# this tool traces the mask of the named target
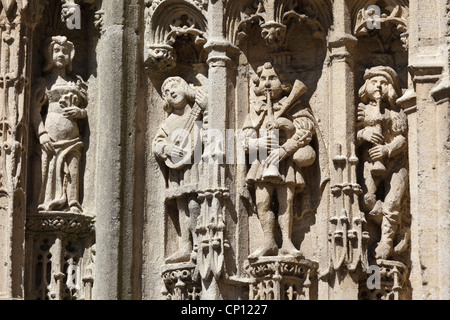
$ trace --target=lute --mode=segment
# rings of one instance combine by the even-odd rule
[[[193,149],[196,147],[194,142],[194,148],[185,148],[190,144],[188,143],[191,138],[191,134],[194,127],[195,123],[200,117],[202,110],[199,105],[195,103],[190,113],[189,117],[182,130],[180,130],[178,134],[173,141],[175,145],[183,149],[183,156],[179,157],[168,157],[165,162],[166,166],[172,169],[179,169],[188,164],[192,157]]]

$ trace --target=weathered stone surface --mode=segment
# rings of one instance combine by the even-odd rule
[[[20,0],[0,3],[0,299],[144,299],[193,300],[236,299],[253,300],[372,299],[393,300],[450,299],[449,119],[450,95],[449,0],[416,1],[316,0],[116,0]]]

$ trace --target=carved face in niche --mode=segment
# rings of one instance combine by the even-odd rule
[[[69,46],[56,43],[54,43],[52,54],[54,66],[59,69],[66,68],[69,64],[71,60],[71,49]]]
[[[272,100],[273,99],[278,99],[283,93],[283,86],[281,81],[274,69],[271,65],[264,65],[260,74],[259,79],[258,91],[262,93],[269,93]]]
[[[176,78],[172,78],[163,85],[162,89],[162,93],[163,97],[172,108],[178,109],[182,108],[187,104],[188,100],[187,92],[186,88],[187,84],[183,83],[184,80]]]
[[[385,77],[381,76],[376,76],[367,80],[367,84],[366,89],[368,96],[369,100],[384,100],[389,98],[389,87],[388,89],[389,84],[388,80]]]

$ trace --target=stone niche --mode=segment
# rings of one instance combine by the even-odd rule
[[[69,300],[113,299],[176,300],[348,300],[450,299],[449,210],[449,30],[449,1],[365,0],[114,0],[1,0],[0,11],[0,299]]]

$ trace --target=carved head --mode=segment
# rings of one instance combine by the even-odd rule
[[[280,48],[285,42],[286,38],[286,29],[287,29],[285,25],[273,21],[271,22],[265,23],[261,25],[262,29],[261,34],[263,38],[264,38],[266,42],[271,48],[276,49]]]
[[[258,78],[254,80],[256,85],[255,92],[258,95],[264,95],[269,94],[271,98],[275,100],[280,98],[284,92],[287,92],[291,90],[291,86],[282,82],[282,80],[275,69],[269,61],[262,66],[257,69]]]
[[[44,71],[48,72],[54,68],[62,69],[65,68],[68,72],[72,71],[72,62],[75,55],[75,50],[74,46],[72,42],[68,41],[67,37],[63,36],[54,36],[48,41],[50,42],[46,51],[47,65]]]
[[[186,81],[180,77],[174,76],[176,77],[170,77],[165,80],[161,88],[162,94],[162,98],[168,103],[165,107],[165,112],[171,113],[174,108],[177,109],[184,108],[188,102],[195,100],[195,93]]]
[[[364,77],[365,83],[361,88],[359,94],[362,103],[366,103],[379,100],[388,102],[391,107],[394,108],[397,100],[401,94],[401,91],[398,77],[396,73],[392,68],[384,66],[379,66],[366,70]]]

